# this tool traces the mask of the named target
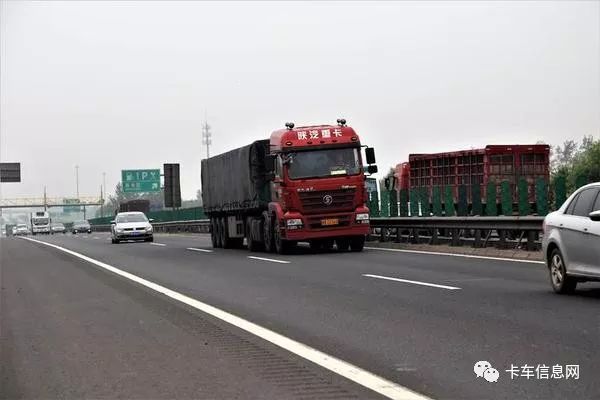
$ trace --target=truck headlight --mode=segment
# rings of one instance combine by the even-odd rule
[[[295,219],[290,219],[286,220],[286,224],[289,229],[297,229],[301,228],[303,224],[302,219],[298,218],[293,218]]]
[[[369,221],[369,213],[359,213],[357,214],[356,215],[356,222],[359,223],[368,223]]]

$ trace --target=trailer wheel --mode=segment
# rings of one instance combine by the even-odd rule
[[[352,252],[360,252],[363,250],[365,242],[365,237],[363,236],[359,236],[351,238],[350,243],[350,247]]]
[[[264,211],[262,215],[263,219],[263,227],[264,249],[266,252],[271,253],[275,251],[272,219],[268,211]]]
[[[254,217],[248,217],[246,220],[246,224],[245,228],[246,236],[247,247],[249,251],[254,252],[258,252],[262,250],[263,250],[263,243],[252,239],[252,224],[254,220]]]
[[[215,236],[217,244],[217,248],[221,248],[223,247],[222,240],[221,227],[219,218],[215,218]]]
[[[213,219],[212,217],[210,221],[210,225],[211,243],[213,248],[217,248],[218,246],[217,234],[216,230],[217,230],[214,217]]]
[[[231,245],[230,240],[228,234],[228,227],[226,223],[226,217],[223,217],[219,219],[220,226],[220,230],[222,247],[226,249],[230,248]]]

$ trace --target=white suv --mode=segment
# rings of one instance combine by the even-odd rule
[[[580,188],[567,199],[560,209],[547,215],[544,221],[543,253],[549,270],[552,287],[558,293],[568,293],[573,292],[578,282],[591,281],[600,281],[600,181]]]

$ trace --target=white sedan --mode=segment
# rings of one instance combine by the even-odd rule
[[[560,209],[546,216],[544,223],[543,251],[549,271],[551,284],[556,293],[566,293],[573,292],[578,282],[591,281],[600,281],[600,182],[582,187],[570,196]]]
[[[122,212],[117,214],[115,220],[111,221],[111,235],[112,243],[114,244],[124,240],[141,240],[149,242],[153,242],[153,228],[151,224],[152,220],[148,220],[144,213],[140,212]]]

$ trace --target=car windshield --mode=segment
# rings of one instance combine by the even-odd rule
[[[53,226],[51,227],[60,228],[65,226],[61,223],[55,223],[51,225]]]
[[[360,173],[360,160],[357,148],[341,148],[339,149],[333,149],[310,151],[305,151],[285,154],[284,159],[287,166],[290,179],[295,179],[325,177],[341,175],[355,175]]]
[[[118,215],[116,219],[116,223],[123,223],[142,222],[147,222],[147,219],[144,214],[125,214],[123,215]]]
[[[18,224],[20,225],[17,225],[17,229],[26,229],[27,227],[27,225],[22,224]]]

